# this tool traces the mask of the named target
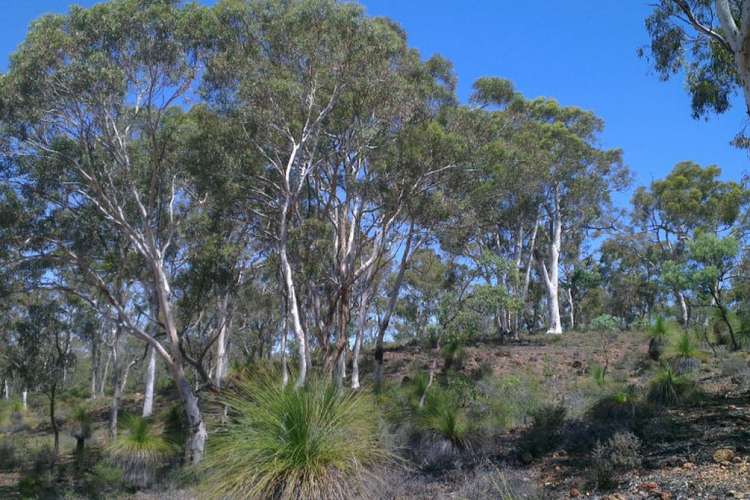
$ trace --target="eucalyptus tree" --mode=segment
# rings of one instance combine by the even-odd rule
[[[582,238],[581,233],[598,230],[608,225],[607,219],[611,206],[610,192],[623,188],[629,181],[629,172],[622,162],[620,150],[601,149],[598,144],[598,136],[603,129],[603,121],[591,113],[575,108],[562,107],[550,100],[536,99],[523,104],[520,111],[537,125],[538,142],[537,146],[543,153],[543,158],[539,193],[542,230],[540,241],[546,245],[546,252],[539,252],[539,266],[547,294],[548,316],[548,334],[562,334],[559,301],[560,275],[560,259],[563,248],[563,233],[568,238]]]
[[[686,161],[677,164],[666,178],[652,182],[650,186],[639,188],[633,196],[633,223],[650,237],[651,241],[661,249],[662,261],[680,265],[684,262],[687,252],[687,242],[701,231],[717,235],[726,235],[740,219],[743,208],[748,203],[748,194],[744,186],[736,182],[720,180],[721,169],[714,165],[703,167],[693,162]],[[687,291],[688,284],[681,279],[682,274],[668,273],[664,276],[666,285],[671,288],[679,305],[683,324],[687,324],[690,318]]]
[[[72,306],[65,307],[58,296],[37,293],[26,297],[21,304],[23,312],[16,317],[10,333],[10,340],[6,356],[26,387],[32,387],[40,390],[48,396],[50,425],[54,436],[54,455],[56,460],[59,454],[60,432],[57,411],[57,404],[62,382],[63,372],[75,363],[75,358],[70,349],[74,337],[72,316],[76,307]]]
[[[750,115],[750,3],[740,0],[660,0],[654,5],[652,14],[646,19],[646,27],[651,39],[650,45],[640,53],[647,55],[661,79],[666,80],[678,73],[684,73],[687,87],[692,99],[692,115],[697,118],[710,112],[723,113],[730,107],[732,95],[739,89],[744,95],[746,112]]]
[[[287,307],[299,352],[297,387],[305,383],[310,348],[316,343],[323,353],[324,370],[329,374],[340,363],[349,342],[349,331],[355,303],[366,310],[368,290],[397,234],[402,234],[408,199],[422,193],[448,164],[398,163],[398,143],[406,140],[402,131],[423,126],[434,115],[436,105],[453,91],[440,81],[442,65],[435,61],[421,62],[417,53],[409,49],[402,31],[386,19],[367,18],[359,6],[326,0],[301,0],[286,2],[268,0],[260,2],[224,1],[216,7],[222,25],[233,27],[219,38],[204,90],[216,110],[239,125],[239,141],[264,162],[254,178],[255,184],[247,189],[247,205],[264,221],[259,236],[272,245],[279,262]],[[361,290],[365,300],[356,301],[352,290]]]
[[[167,125],[170,117],[195,87],[200,68],[200,38],[209,24],[206,9],[169,0],[118,0],[86,9],[73,6],[67,15],[50,15],[36,21],[14,55],[0,90],[5,155],[24,180],[28,195],[44,199],[45,209],[38,227],[48,231],[39,235],[37,251],[60,269],[79,272],[109,304],[125,331],[153,347],[167,367],[178,388],[189,424],[185,458],[190,464],[201,460],[207,433],[198,400],[186,374],[172,287],[174,267],[167,265],[170,254],[176,253],[182,222],[191,211],[200,210],[201,202],[193,197],[186,174],[175,160],[175,128]],[[147,283],[142,284],[143,290],[152,287],[158,297],[160,318],[167,339],[158,339],[147,331],[143,315],[126,302],[115,285],[107,280],[106,262],[79,255],[76,242],[54,231],[54,222],[65,219],[84,228],[97,224],[122,240],[147,270]]]

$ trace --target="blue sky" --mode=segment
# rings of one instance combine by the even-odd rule
[[[635,186],[664,176],[678,161],[692,160],[702,164],[717,164],[724,170],[723,178],[739,180],[750,169],[747,154],[730,147],[729,142],[739,130],[747,124],[741,104],[723,116],[697,121],[690,118],[690,102],[681,77],[665,83],[658,80],[645,61],[637,57],[636,49],[648,42],[643,21],[650,11],[649,0],[577,0],[534,2],[519,2],[515,0],[367,0],[362,2],[371,15],[391,17],[401,24],[409,35],[411,45],[419,49],[425,57],[438,52],[452,61],[459,79],[459,95],[465,99],[475,78],[483,76],[498,76],[512,80],[520,92],[529,97],[551,97],[566,105],[574,105],[594,112],[605,120],[606,128],[602,140],[603,146],[623,148],[626,161],[635,174]],[[0,37],[0,71],[7,69],[8,56],[22,40],[29,22],[46,12],[65,12],[71,0],[0,0],[0,10],[4,13],[5,21]],[[619,204],[627,203],[629,194],[616,196]],[[83,0],[80,5],[92,5],[95,1]]]

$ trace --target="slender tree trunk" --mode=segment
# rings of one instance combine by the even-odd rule
[[[282,232],[282,244],[280,244],[280,253],[282,268],[284,276],[293,328],[298,341],[299,359],[298,375],[295,387],[299,388],[305,385],[308,365],[306,333],[302,325],[293,276],[291,266],[288,259],[286,245],[286,220],[283,221],[284,229]],[[286,213],[283,218],[286,219]]]
[[[222,385],[228,371],[228,349],[227,349],[229,321],[228,314],[228,307],[229,295],[227,292],[219,303],[220,328],[217,340],[217,356],[216,367],[214,375],[214,383],[217,388],[221,388]]]
[[[120,327],[118,326],[115,333],[111,353],[112,365],[112,384],[113,392],[110,409],[109,434],[111,439],[115,439],[117,436],[118,418],[119,413],[120,391],[121,386],[119,377],[120,373],[119,358],[119,353]]]
[[[687,327],[689,322],[689,311],[686,299],[684,293],[681,291],[676,291],[675,293],[677,297],[678,302],[680,306],[681,314],[681,321],[683,326]]]
[[[97,376],[99,368],[99,360],[98,343],[95,341],[92,342],[91,367],[90,397],[90,398],[94,400],[97,396]]]
[[[27,399],[28,393],[28,389],[26,388],[24,388],[22,392],[22,403],[23,409],[24,411],[28,410]]]
[[[188,435],[186,443],[185,456],[185,462],[188,464],[197,464],[202,460],[205,448],[205,444],[207,437],[206,427],[199,406],[198,399],[183,371],[181,366],[174,365],[173,370],[173,376],[177,384],[178,390],[184,406],[188,424]]]
[[[554,201],[552,213],[550,213],[552,229],[551,239],[548,250],[549,264],[549,270],[546,263],[542,259],[541,266],[547,292],[548,302],[548,321],[549,321],[547,333],[557,335],[562,334],[562,327],[560,315],[559,298],[559,261],[561,246],[561,235],[562,225],[560,209],[560,200],[559,187],[556,186],[554,192]]]
[[[7,379],[4,379],[3,384],[4,399],[6,400],[6,401],[10,399],[10,393],[9,384]]]
[[[356,391],[360,388],[359,365],[359,358],[365,330],[367,325],[367,316],[369,308],[370,298],[373,292],[370,284],[372,276],[368,270],[368,277],[365,283],[365,289],[360,299],[358,315],[358,324],[352,356],[352,365],[351,388]]]
[[[103,396],[106,388],[106,382],[111,363],[111,358],[112,354],[110,349],[110,352],[108,353],[103,372],[100,381],[99,395]]]
[[[280,348],[281,352],[282,378],[282,386],[287,387],[289,380],[288,364],[287,353],[287,338],[289,325],[288,306],[288,295],[283,291],[280,304],[282,322],[281,323],[282,327],[281,344]],[[281,282],[283,287],[283,273],[280,273],[282,278]]]
[[[569,326],[572,331],[575,327],[575,314],[574,303],[571,288],[567,288],[567,297],[569,305]]]
[[[54,459],[56,463],[59,455],[59,429],[56,418],[56,389],[57,391],[56,383],[53,383],[50,390],[49,397],[49,413],[51,426],[53,431],[54,441]]]
[[[374,356],[375,360],[374,377],[374,382],[376,386],[380,386],[383,381],[384,349],[383,350],[384,337],[389,325],[390,319],[396,304],[403,281],[405,273],[411,254],[411,248],[413,240],[414,225],[411,223],[405,246],[402,255],[397,276],[389,295],[389,301],[383,317],[378,327],[378,336],[377,336]]]
[[[145,373],[145,378],[144,399],[142,417],[150,417],[153,413],[154,396],[155,390],[157,361],[155,349],[151,346],[149,346],[147,352],[147,363]]]

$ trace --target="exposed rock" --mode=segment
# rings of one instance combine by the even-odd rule
[[[734,457],[734,451],[728,448],[720,448],[715,451],[713,455],[713,460],[719,463],[731,462]]]

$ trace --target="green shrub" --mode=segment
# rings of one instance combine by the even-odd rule
[[[589,329],[594,331],[607,332],[613,332],[619,329],[619,322],[617,318],[613,316],[607,314],[603,314],[592,319],[589,325]]]
[[[226,498],[351,498],[364,488],[364,481],[377,465],[387,460],[390,454],[382,447],[379,415],[372,397],[364,391],[353,393],[337,389],[330,384],[312,381],[303,389],[297,390],[290,386],[283,388],[276,377],[264,376],[238,381],[222,400],[230,409],[229,422],[208,441],[208,452],[200,467],[205,476],[201,488],[212,496]]]
[[[665,346],[668,339],[675,330],[674,325],[663,317],[659,316],[649,328],[648,331],[650,339],[649,341],[648,352],[650,358],[656,361],[658,361],[664,352]]]
[[[641,457],[640,453],[641,443],[637,436],[630,432],[617,432],[608,440],[604,443],[598,442],[592,451],[590,472],[595,483],[599,488],[608,488],[614,485],[619,474],[639,467],[641,463]]]
[[[681,403],[692,398],[695,394],[695,385],[693,381],[677,373],[668,365],[662,368],[657,374],[651,383],[648,393],[648,400],[659,405],[669,406]]]
[[[535,458],[538,458],[551,451],[560,443],[561,433],[561,429],[565,421],[566,411],[565,407],[556,405],[546,405],[532,412],[532,424],[526,431],[521,438],[519,447],[522,460],[528,462]]]
[[[606,369],[600,365],[594,363],[591,367],[590,372],[591,378],[595,386],[601,388],[605,387],[607,382],[606,375]]]
[[[127,416],[124,420],[124,431],[111,443],[106,447],[110,462],[120,468],[123,472],[123,480],[135,487],[148,487],[155,481],[157,473],[175,456],[175,447],[156,431],[151,421],[140,416]]]

